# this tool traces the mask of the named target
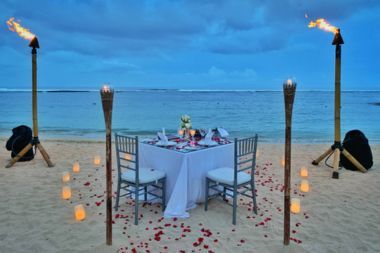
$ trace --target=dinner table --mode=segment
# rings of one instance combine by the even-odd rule
[[[141,140],[139,143],[139,159],[140,167],[150,168],[162,171],[166,173],[166,207],[164,213],[164,218],[187,218],[190,216],[188,211],[196,207],[198,203],[203,203],[205,200],[205,185],[207,172],[214,169],[222,167],[233,167],[234,162],[233,155],[234,144],[226,138],[213,137],[211,141],[197,140],[191,137],[187,138],[177,137],[175,136],[164,142],[157,138]]]

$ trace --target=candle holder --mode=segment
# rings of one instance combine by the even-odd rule
[[[70,182],[70,173],[67,171],[66,171],[62,173],[62,182],[65,183]]]
[[[300,200],[299,198],[292,198],[291,203],[291,212],[295,214],[296,214],[300,213],[301,209],[301,205]]]
[[[95,155],[93,162],[95,166],[99,166],[101,164],[101,160],[100,155]]]
[[[104,116],[106,132],[106,196],[106,245],[112,245],[112,160],[111,137],[112,127],[111,129],[112,123],[112,116],[113,102],[114,90],[109,88],[106,84],[100,91],[101,101],[102,101],[102,105]]]
[[[77,221],[81,221],[85,219],[86,217],[86,212],[84,206],[81,204],[74,206],[74,214],[75,218]]]
[[[301,167],[300,172],[300,176],[304,178],[307,178],[309,173],[308,174],[308,170],[307,167]]]
[[[332,45],[335,45],[335,97],[334,101],[335,105],[334,109],[334,143],[332,146],[316,159],[312,161],[312,165],[317,165],[325,158],[334,152],[334,157],[332,178],[337,179],[339,178],[339,172],[340,154],[342,153],[356,168],[362,172],[367,172],[364,166],[351,155],[343,146],[341,142],[341,122],[340,118],[341,102],[341,46],[344,42],[340,32],[340,29],[336,28],[335,35],[333,40]]]
[[[285,105],[285,117],[286,121],[285,136],[285,164],[284,168],[285,172],[284,187],[285,185],[284,196],[284,245],[289,245],[290,235],[290,197],[291,175],[291,128],[292,112],[295,95],[296,89],[296,83],[289,79],[283,84],[283,88]]]
[[[301,192],[309,192],[310,188],[310,186],[308,180],[304,179],[303,180],[302,179],[299,187]]]
[[[72,170],[74,173],[79,173],[80,171],[80,165],[79,161],[77,161],[73,163]]]
[[[71,198],[72,194],[71,187],[69,186],[63,186],[62,189],[62,199],[67,200]]]
[[[190,129],[189,132],[191,141],[192,140],[194,140],[194,136],[196,132],[196,130],[194,129]]]

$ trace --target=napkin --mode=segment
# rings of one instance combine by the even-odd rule
[[[157,134],[159,138],[163,144],[167,144],[168,143],[168,139],[164,133],[158,132],[157,133]]]
[[[224,128],[222,128],[218,127],[217,129],[220,135],[220,137],[224,138],[230,135],[229,134]]]
[[[210,144],[212,141],[213,133],[210,128],[204,139],[204,143],[206,144]]]

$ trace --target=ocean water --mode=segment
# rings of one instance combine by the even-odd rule
[[[270,142],[283,142],[285,122],[283,91],[207,91],[185,90],[130,90],[128,91],[117,91],[114,96],[113,123],[113,131],[120,131],[133,135],[148,136],[153,135],[163,127],[169,132],[176,132],[180,123],[181,114],[190,114],[193,128],[206,128],[224,127],[232,137],[243,137],[258,133],[261,141]],[[104,121],[99,92],[95,91],[55,91],[38,91],[38,113],[40,137],[52,139],[60,138],[77,139],[104,139]],[[293,141],[302,143],[311,142],[332,142],[334,131],[334,91],[297,91],[293,110],[292,133]],[[376,105],[380,100],[380,91],[347,91],[342,93],[342,139],[346,132],[352,129],[359,129],[363,131],[371,142],[380,142],[380,106]],[[0,93],[0,137],[10,137],[12,128],[22,124],[32,126],[31,103],[31,91],[13,91],[2,89]]]

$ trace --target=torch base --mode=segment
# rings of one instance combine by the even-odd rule
[[[339,177],[339,172],[338,172],[340,161],[340,153],[341,153],[353,164],[354,164],[357,169],[364,173],[368,171],[367,170],[342,146],[341,142],[335,141],[333,145],[326,151],[316,159],[312,161],[312,165],[313,165],[317,166],[320,162],[328,156],[334,153],[334,161],[332,177],[334,179],[338,179]]]
[[[20,151],[5,167],[8,168],[12,167],[13,165],[31,149],[32,149],[34,145],[40,152],[42,155],[48,166],[49,167],[54,167],[54,165],[51,161],[49,156],[44,148],[40,142],[38,137],[34,137],[31,142]]]

